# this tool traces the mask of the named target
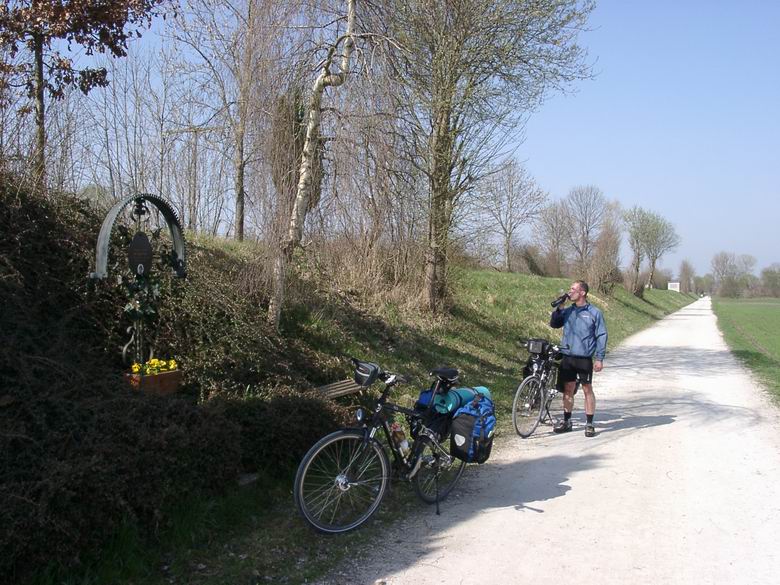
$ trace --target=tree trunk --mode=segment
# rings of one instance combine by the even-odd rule
[[[449,220],[448,208],[451,206],[450,179],[451,159],[452,155],[451,148],[450,119],[449,108],[443,105],[435,117],[432,131],[430,148],[432,163],[429,181],[431,193],[431,201],[429,221],[428,252],[426,259],[425,302],[428,309],[435,313],[440,309],[446,292],[446,284],[445,280],[446,270]]]
[[[192,140],[190,170],[191,174],[188,197],[189,214],[188,221],[188,229],[194,232],[197,230],[197,205],[198,207],[197,186],[198,179],[197,172],[198,148],[198,134],[196,130],[192,135]]]
[[[644,287],[640,284],[639,279],[639,275],[641,263],[641,256],[635,252],[633,259],[631,269],[632,278],[631,289],[632,294],[637,297],[642,298],[643,294]]]
[[[235,238],[239,241],[243,241],[244,237],[245,209],[245,175],[246,163],[244,155],[244,140],[243,121],[239,121],[240,128],[236,136],[235,183]]]
[[[441,194],[433,194],[431,201],[431,206],[429,218],[429,242],[426,257],[425,284],[425,303],[428,310],[434,313],[438,312],[445,293],[444,278],[446,267],[446,245],[447,231],[445,227],[445,213],[443,197]]]
[[[35,68],[34,75],[34,90],[35,112],[36,136],[36,144],[34,153],[33,172],[33,178],[36,189],[43,190],[45,182],[45,149],[46,143],[45,120],[45,109],[44,96],[45,82],[43,74],[43,37],[36,33],[33,37]]]
[[[236,150],[235,167],[235,238],[239,241],[243,241],[245,224],[245,178],[247,161],[246,160],[246,133],[250,115],[249,106],[250,93],[253,79],[252,71],[255,64],[255,32],[256,16],[253,3],[249,2],[247,6],[247,13],[245,37],[246,43],[242,52],[243,62],[238,75],[238,93],[237,116],[235,131]]]
[[[506,272],[509,273],[511,272],[511,261],[510,257],[511,239],[511,235],[505,235],[504,242],[504,267]]]
[[[287,254],[285,249],[281,248],[277,253],[274,262],[272,274],[272,287],[268,310],[267,322],[278,331],[281,318],[281,308],[284,300],[286,276]]]
[[[650,263],[650,270],[647,283],[647,288],[651,288],[650,289],[654,288],[653,281],[654,274],[655,270],[656,262],[655,260],[651,260]]]

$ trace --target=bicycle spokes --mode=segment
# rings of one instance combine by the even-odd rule
[[[312,449],[303,463],[296,479],[296,501],[305,518],[317,528],[327,532],[338,532],[351,529],[368,519],[378,505],[384,493],[389,474],[387,462],[378,443],[371,441],[365,441],[361,435],[346,432],[333,434]]]
[[[420,453],[421,464],[413,479],[415,491],[422,500],[428,503],[433,503],[446,497],[453,488],[461,476],[465,467],[465,463],[455,459],[440,451],[440,447],[427,438],[422,438],[423,443]]]

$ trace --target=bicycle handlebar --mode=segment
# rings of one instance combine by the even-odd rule
[[[379,379],[387,384],[405,383],[409,383],[409,378],[401,374],[396,374],[384,371],[380,373]]]

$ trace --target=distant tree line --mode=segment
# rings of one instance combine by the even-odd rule
[[[563,199],[554,200],[540,188],[517,161],[511,160],[496,168],[477,187],[479,196],[474,199],[470,214],[463,222],[471,254],[489,265],[502,265],[503,269],[523,271],[545,276],[586,278],[595,289],[608,294],[614,285],[621,282],[636,295],[641,297],[646,288],[665,288],[672,275],[657,268],[661,258],[678,247],[681,241],[673,225],[661,215],[638,206],[625,210],[615,201],[608,200],[599,188],[593,185],[573,187]],[[631,253],[629,266],[620,269],[621,245],[625,238]],[[682,269],[691,271],[686,280],[693,279],[691,264],[687,262]]]
[[[713,256],[711,263],[712,272],[705,277],[701,284],[707,287],[706,291],[720,296],[733,298],[742,297],[780,297],[780,263],[774,263],[760,271],[760,275],[756,277],[755,270],[757,262],[755,257],[746,254],[738,255],[731,252],[721,251]]]

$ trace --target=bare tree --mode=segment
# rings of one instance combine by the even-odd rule
[[[774,263],[761,271],[761,283],[763,290],[763,294],[774,297],[780,297],[780,263]]]
[[[547,199],[547,193],[538,187],[525,168],[515,160],[510,160],[485,179],[483,188],[479,190],[478,206],[487,217],[492,229],[500,236],[503,244],[504,268],[508,273],[512,270],[511,261],[511,249],[515,236],[520,229],[539,214]]]
[[[681,239],[670,222],[656,213],[650,213],[648,217],[648,226],[643,247],[647,255],[649,266],[649,275],[647,281],[647,287],[653,288],[653,279],[657,261],[665,254],[674,250],[679,246]]]
[[[622,237],[621,224],[621,212],[619,206],[616,202],[608,203],[602,219],[598,236],[593,247],[593,252],[589,263],[587,275],[590,286],[602,293],[610,294],[615,284],[620,281],[620,245]]]
[[[589,269],[594,248],[608,210],[608,203],[601,190],[594,186],[580,186],[572,189],[563,203],[566,212],[565,216],[568,222],[566,234],[568,240],[568,244],[574,255],[574,269],[579,274],[587,274]]]
[[[680,292],[686,294],[694,291],[696,274],[692,265],[686,258],[681,262],[679,272]]]
[[[745,275],[754,273],[755,268],[757,261],[755,257],[751,255],[745,254],[740,254],[736,259],[736,263],[738,274]]]
[[[286,5],[260,0],[190,0],[186,9],[178,12],[173,37],[188,48],[190,54],[197,55],[198,61],[185,68],[186,72],[200,88],[212,111],[207,124],[223,123],[229,134],[228,152],[232,153],[234,204],[234,231],[236,239],[243,240],[245,227],[246,182],[247,166],[254,155],[250,150],[252,122],[257,119],[256,111],[262,104],[257,98],[261,80],[270,81],[265,69],[272,63],[269,46],[283,35],[269,32],[280,30],[280,21],[289,11]]]
[[[758,279],[753,273],[757,260],[751,255],[737,255],[733,253],[722,251],[714,256],[711,263],[713,271],[714,285],[717,294],[728,297],[736,297],[748,293],[755,292],[758,286]]]
[[[545,261],[545,275],[558,277],[563,276],[567,272],[566,259],[569,223],[565,209],[562,205],[554,203],[542,209],[535,222],[534,229],[534,237],[538,246],[542,250]]]
[[[736,258],[735,254],[725,251],[721,251],[712,258],[711,263],[712,271],[716,286],[718,286],[728,277],[735,276],[737,272],[736,263]]]
[[[403,143],[393,112],[393,86],[385,82],[384,61],[361,62],[363,74],[352,78],[338,95],[338,114],[328,118],[337,122],[328,128],[328,183],[323,190],[323,198],[312,221],[312,229],[331,236],[330,259],[335,284],[339,280],[347,289],[366,288],[368,282],[374,283],[373,292],[378,293],[377,284],[383,283],[390,287],[416,285],[413,290],[418,291],[422,266],[420,245],[425,224],[425,189],[420,187],[421,176],[404,158],[397,155]],[[398,294],[411,300],[414,295]]]
[[[644,290],[644,283],[640,278],[640,271],[641,265],[646,253],[644,246],[648,236],[647,235],[650,225],[650,217],[648,212],[639,206],[635,206],[623,214],[623,221],[627,234],[628,242],[632,252],[632,257],[629,272],[630,276],[629,287],[632,293],[636,296],[642,298]]]
[[[271,177],[277,194],[276,209],[273,215],[275,228],[283,229],[290,214],[296,193],[306,129],[302,89],[293,87],[277,98],[272,114],[270,134],[267,138],[266,157],[270,161]]]
[[[653,278],[653,288],[664,290],[668,288],[669,281],[672,281],[672,271],[668,269],[659,269],[655,271]]]

